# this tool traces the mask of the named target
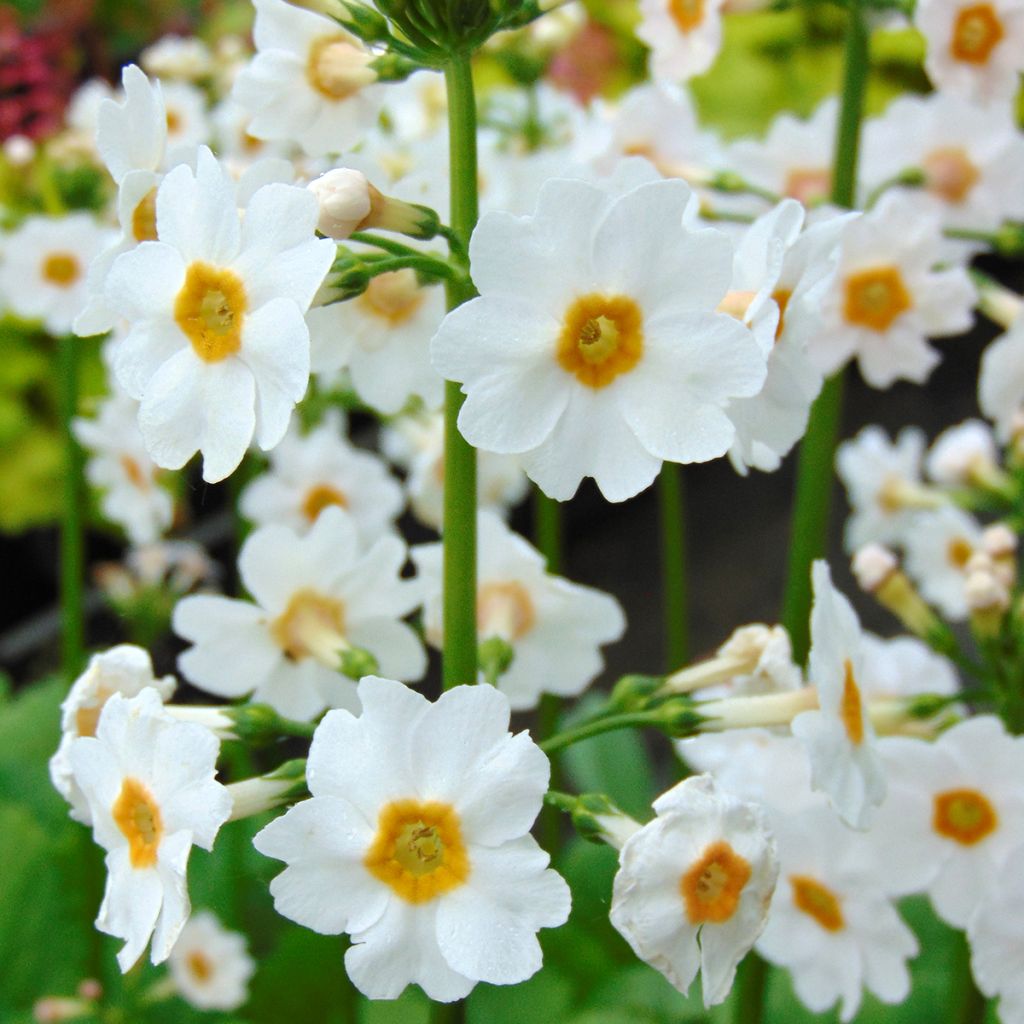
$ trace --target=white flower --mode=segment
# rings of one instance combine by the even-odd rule
[[[1024,4],[1019,0],[924,0],[915,7],[914,24],[925,37],[927,48],[924,67],[936,88],[986,103],[1014,98],[1019,84],[1019,72],[1024,69]]]
[[[833,588],[827,563],[818,560],[813,566],[814,602],[811,615],[811,647],[808,663],[808,676],[818,692],[819,710],[806,711],[794,718],[791,727],[793,733],[806,747],[811,764],[813,787],[826,793],[833,807],[843,820],[855,828],[865,828],[878,804],[884,799],[886,789],[884,773],[874,733],[860,687],[864,674],[861,627],[855,612],[845,597]]]
[[[247,953],[245,936],[224,928],[213,913],[203,910],[193,914],[186,923],[168,958],[168,966],[178,994],[197,1009],[232,1011],[241,1006],[248,998],[248,983],[255,969],[255,962]]]
[[[852,510],[844,535],[846,550],[852,552],[870,543],[898,543],[904,540],[918,512],[904,497],[920,485],[921,464],[925,443],[923,434],[915,428],[903,428],[894,444],[880,427],[868,425],[855,438],[840,445],[836,457],[836,469],[845,487]]]
[[[107,885],[96,923],[98,930],[126,940],[117,958],[123,972],[134,966],[152,935],[151,959],[154,964],[166,960],[188,917],[190,909],[186,882],[187,860],[193,844],[211,850],[217,832],[230,813],[231,801],[226,789],[214,779],[219,743],[213,734],[201,726],[176,721],[164,711],[156,690],[146,689],[130,700],[114,693],[105,704],[94,737],[79,737],[69,751],[75,779],[89,805],[95,841],[106,849]]]
[[[1024,765],[1024,739],[1008,735],[998,717],[984,714],[958,724],[942,733],[934,743],[899,737],[886,738],[880,742],[890,778],[889,794],[869,836],[885,869],[886,885],[894,896],[926,890],[939,917],[955,927],[963,929],[1011,850],[1024,842],[1024,795],[1019,784]]]
[[[863,987],[887,1004],[901,1003],[909,993],[911,983],[906,961],[918,952],[918,942],[887,897],[879,879],[885,875],[885,862],[874,863],[860,843],[824,808],[808,808],[797,814],[773,814],[772,823],[778,843],[780,875],[764,932],[756,945],[757,952],[770,962],[790,969],[797,997],[813,1012],[822,1013],[840,1000],[840,1021],[851,1021],[860,1007]]]
[[[700,969],[705,1007],[722,1002],[730,992],[737,965],[760,934],[779,871],[775,845],[764,814],[758,806],[717,791],[710,776],[704,775],[683,780],[653,803],[657,817],[626,840],[620,854],[620,867],[614,879],[611,921],[640,957],[661,972],[673,986],[685,994]]]
[[[383,430],[382,446],[387,457],[407,471],[405,484],[413,513],[421,522],[440,531],[443,517],[444,451],[444,418],[441,412],[421,412],[400,417]],[[528,483],[518,456],[477,452],[477,506],[481,509],[490,509],[503,517],[526,497]]]
[[[507,696],[514,711],[535,707],[542,692],[572,697],[582,692],[604,667],[600,647],[622,638],[626,621],[619,603],[610,595],[546,573],[544,557],[523,538],[510,530],[495,512],[482,510],[478,515],[477,633],[480,643],[494,636],[508,643],[515,655],[509,668],[499,678],[496,685]],[[424,586],[424,622],[428,639],[440,648],[442,637],[442,544],[414,546],[411,553]]]
[[[971,968],[979,989],[990,998],[1000,998],[998,1018],[1006,1024],[1017,1024],[1024,1019],[1024,976],[1020,968],[1024,947],[1024,845],[1011,852],[1002,867],[991,878],[987,894],[977,906],[969,921],[967,931],[971,952]]]
[[[3,237],[0,253],[0,304],[20,317],[41,321],[51,335],[68,334],[77,315],[85,305],[88,297],[87,274],[90,263],[110,241],[112,234],[89,214],[75,213],[60,217],[29,216],[16,229]]]
[[[979,420],[971,419],[944,430],[934,441],[927,456],[925,465],[928,476],[939,485],[953,488],[969,486],[979,470],[987,470],[998,463],[998,453],[991,429],[987,424]]]
[[[84,673],[76,679],[63,703],[61,720],[62,738],[59,746],[49,763],[50,778],[54,786],[69,803],[71,817],[85,824],[91,824],[88,804],[75,782],[70,759],[70,747],[79,736],[94,736],[101,712],[108,699],[115,693],[132,698],[146,688],[153,688],[163,700],[168,700],[176,688],[176,680],[171,676],[155,678],[149,653],[135,645],[123,644],[92,656]]]
[[[688,79],[705,71],[711,66],[721,46],[722,34],[721,11],[724,0],[640,0],[641,21],[636,30],[637,37],[652,49],[651,69],[653,77],[673,81]]]
[[[986,348],[982,356],[978,387],[978,398],[980,407],[985,416],[995,424],[997,437],[1003,441],[1009,441],[1017,428],[1017,416],[1024,407],[1024,316],[1018,316],[1008,331],[997,338]]]
[[[353,446],[346,440],[344,419],[339,411],[331,409],[318,426],[304,435],[296,422],[270,457],[270,468],[249,484],[241,493],[239,507],[244,516],[258,525],[277,523],[288,526],[297,532],[306,532],[326,507],[337,506],[347,510],[355,523],[361,544],[366,545],[391,529],[404,504],[401,487],[380,458]]]
[[[885,639],[866,632],[862,635],[863,674],[861,685],[863,694],[871,700],[882,698],[902,697],[923,694],[951,695],[957,692],[959,685],[956,670],[948,660],[935,652],[924,642],[913,636],[899,636]]]
[[[964,587],[969,563],[973,555],[981,547],[982,527],[970,514],[951,506],[921,513],[914,519],[914,528],[905,536],[906,569],[919,586],[922,596],[942,611],[945,617],[953,621],[962,621],[967,615]]]
[[[195,86],[183,81],[162,81],[161,88],[166,113],[167,133],[167,149],[170,154],[190,155],[196,147],[210,142],[212,129],[207,112],[205,94]],[[171,162],[177,162],[173,157]]]
[[[194,36],[185,37],[174,35],[165,35],[142,51],[140,61],[144,69],[150,74],[160,78],[177,78],[192,81],[207,77],[213,70],[213,56],[204,41]]]
[[[191,682],[208,691],[231,699],[249,694],[291,718],[310,720],[326,707],[355,706],[355,684],[339,672],[341,654],[351,646],[371,652],[385,672],[407,681],[421,678],[426,666],[425,654],[416,633],[400,620],[419,604],[419,585],[399,578],[406,556],[405,544],[395,535],[383,535],[368,550],[360,551],[354,520],[337,506],[327,507],[304,537],[283,526],[265,526],[250,535],[239,556],[239,576],[256,603],[209,595],[188,596],[177,604],[172,621],[175,631],[195,645],[179,657],[180,670]]]
[[[510,736],[508,700],[491,686],[458,686],[432,703],[395,681],[368,676],[359,683],[360,718],[345,711],[331,711],[316,729],[306,771],[312,799],[299,803],[257,835],[253,845],[262,853],[289,865],[270,885],[279,913],[324,934],[349,933],[353,939],[344,963],[355,986],[371,999],[395,999],[410,983],[419,984],[432,1000],[449,1002],[466,996],[477,981],[512,985],[533,975],[542,965],[536,931],[565,922],[571,901],[567,884],[547,866],[548,858],[529,834],[548,785],[550,764],[526,732]]]
[[[115,182],[119,184],[129,172],[141,170],[155,172],[161,167],[165,155],[167,135],[167,117],[159,82],[151,82],[139,67],[127,64],[122,71],[122,86],[125,100],[119,104],[113,97],[100,103],[97,112],[96,145],[99,153]]]
[[[448,314],[432,343],[433,364],[445,377],[463,382],[466,399],[459,418],[460,429],[470,442],[491,452],[522,453],[525,471],[549,495],[563,501],[572,496],[584,476],[593,476],[608,500],[625,500],[652,483],[664,459],[677,462],[707,461],[725,453],[736,432],[723,408],[729,400],[757,393],[765,380],[765,360],[750,332],[731,317],[714,311],[728,289],[731,276],[731,246],[720,232],[691,230],[682,221],[692,193],[682,181],[655,181],[617,195],[579,181],[551,180],[542,188],[535,215],[526,218],[490,212],[481,219],[470,243],[472,275],[481,295]]]
[[[171,493],[159,483],[159,469],[150,459],[137,424],[138,402],[120,393],[116,393],[102,402],[94,419],[75,419],[72,424],[76,438],[91,455],[85,468],[88,481],[103,492],[100,507],[105,517],[123,527],[133,544],[145,544],[157,541],[173,522],[174,503]]]
[[[254,0],[256,18],[253,32],[257,53],[235,81],[233,97],[254,114],[248,131],[257,138],[295,140],[311,157],[353,148],[373,124],[382,105],[384,87],[376,84],[377,74],[370,66],[374,55],[365,49],[360,41],[343,30],[336,21],[280,0]]]
[[[897,194],[886,194],[875,208],[845,226],[841,241],[838,265],[833,285],[823,295],[824,330],[810,347],[810,355],[824,373],[831,374],[856,355],[863,378],[873,387],[886,388],[900,378],[923,384],[940,358],[927,342],[927,338],[959,334],[971,327],[975,290],[963,266],[933,269],[942,240],[940,219],[934,205]]]
[[[162,181],[156,199],[158,241],[145,242],[118,257],[105,282],[106,299],[132,326],[115,351],[116,372],[124,389],[141,403],[139,423],[148,449],[158,465],[177,470],[198,450],[204,454],[204,479],[220,481],[236,468],[253,438],[266,451],[284,436],[293,406],[304,394],[308,380],[308,334],[303,315],[334,258],[333,242],[315,239],[316,202],[305,190],[282,184],[265,185],[249,199],[243,223],[238,216],[234,184],[207,149],[200,150],[195,174],[187,165],[176,166]]]

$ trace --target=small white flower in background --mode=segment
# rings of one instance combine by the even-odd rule
[[[176,680],[171,676],[155,678],[149,653],[140,647],[124,644],[92,656],[84,673],[76,679],[62,705],[61,729],[63,734],[58,749],[49,762],[50,777],[54,786],[69,803],[71,817],[85,824],[91,824],[88,803],[75,782],[70,757],[71,746],[79,736],[95,736],[100,715],[107,700],[116,693],[126,697],[134,697],[144,689],[153,688],[162,700],[169,700],[176,687]]]
[[[174,35],[166,35],[144,49],[140,56],[140,63],[148,74],[164,79],[173,78],[194,81],[207,77],[212,73],[214,65],[213,55],[205,42],[194,36],[185,37]]]
[[[970,946],[972,973],[980,991],[990,999],[999,998],[998,1017],[1006,1024],[1016,1024],[1024,1019],[1024,975],[1021,971],[1021,963],[1024,956],[1024,845],[1011,851],[1002,867],[991,877],[988,892],[977,906],[968,923],[967,934]]]
[[[171,526],[175,505],[171,493],[158,482],[160,471],[147,453],[137,422],[138,402],[120,393],[115,393],[100,404],[96,417],[91,419],[77,418],[72,423],[75,436],[90,455],[85,469],[88,481],[102,492],[100,508],[107,519],[122,526],[134,545],[155,542]]]
[[[223,479],[236,468],[254,437],[264,451],[274,447],[285,434],[293,407],[306,391],[309,369],[308,331],[303,316],[334,257],[334,244],[315,238],[316,202],[305,190],[278,183],[264,186],[249,199],[243,223],[237,209],[235,185],[206,148],[199,151],[196,173],[184,164],[169,172],[159,187],[156,201],[158,241],[146,242],[118,257],[105,282],[106,299],[132,326],[115,351],[116,375],[128,394],[141,401],[139,423],[148,449],[158,466],[180,469],[197,450],[203,452],[203,476],[208,482]]]
[[[168,967],[178,994],[194,1007],[203,1010],[234,1010],[244,1004],[248,997],[248,982],[255,970],[255,963],[247,951],[245,936],[224,928],[213,913],[201,909],[189,918],[168,958]]]
[[[374,123],[382,105],[384,91],[370,65],[374,57],[360,41],[343,30],[335,20],[280,0],[254,0],[256,16],[253,32],[257,53],[235,80],[233,97],[253,114],[249,131],[256,138],[295,141],[312,157],[354,148]]]
[[[721,10],[724,0],[640,0],[641,21],[636,30],[637,37],[651,48],[651,77],[674,82],[689,79],[706,71],[713,63],[721,46],[722,36]]]
[[[95,841],[106,849],[107,885],[95,926],[103,932],[126,940],[117,958],[123,973],[135,964],[152,936],[151,959],[154,964],[166,961],[190,913],[186,878],[187,862],[193,844],[211,850],[217,832],[232,810],[227,790],[214,779],[219,743],[213,734],[201,726],[176,721],[164,710],[157,692],[148,688],[129,700],[115,693],[105,703],[94,737],[76,738],[69,752],[75,780],[89,805]]]
[[[95,575],[98,583],[112,600],[129,599],[150,588],[164,588],[172,594],[179,596],[196,589],[213,589],[220,574],[220,567],[199,543],[187,540],[163,540],[134,548],[125,556],[123,563],[102,563],[96,567]]]
[[[69,100],[64,116],[66,126],[74,132],[94,142],[99,111],[104,100],[115,98],[115,91],[106,79],[96,77],[87,80],[76,89]],[[27,137],[14,135],[7,140]]]
[[[1019,415],[1024,408],[1024,315],[1019,315],[1006,332],[989,344],[982,355],[978,386],[978,400],[982,413],[995,425],[997,437],[1004,442],[1009,441],[1020,430]]]
[[[870,700],[926,694],[952,695],[960,688],[956,670],[951,662],[931,649],[923,640],[910,636],[884,638],[865,632],[862,637],[862,692]]]
[[[879,426],[864,427],[852,440],[841,443],[837,451],[835,468],[846,489],[852,512],[845,529],[844,538],[846,550],[852,552],[870,543],[902,543],[921,509],[910,502],[921,488],[921,466],[925,445],[924,433],[915,428],[903,428],[893,443]]]
[[[360,549],[355,521],[338,506],[326,507],[304,537],[284,526],[266,526],[254,531],[243,546],[238,563],[240,578],[256,603],[210,595],[189,596],[178,603],[173,616],[173,630],[194,645],[179,657],[180,671],[198,687],[230,699],[251,693],[255,701],[266,702],[287,717],[308,721],[328,707],[355,707],[355,682],[340,674],[341,654],[350,647],[363,648],[376,658],[382,670],[407,682],[422,677],[427,659],[416,632],[400,620],[420,604],[420,585],[399,577],[407,556],[404,542],[395,534],[380,536],[369,549]]]
[[[811,646],[808,662],[809,681],[817,688],[819,709],[801,713],[792,720],[791,731],[805,746],[810,760],[813,786],[827,795],[834,809],[847,824],[860,829],[866,828],[875,810],[885,797],[886,782],[874,732],[860,687],[865,677],[861,627],[855,612],[846,598],[833,587],[828,566],[824,561],[816,561],[812,569],[814,600],[811,615]]]
[[[731,280],[731,248],[726,237],[715,230],[690,230],[682,221],[693,194],[682,181],[654,181],[617,194],[579,181],[553,180],[543,185],[534,216],[484,215],[470,244],[472,275],[481,295],[448,314],[431,344],[432,363],[448,379],[461,381],[467,397],[459,417],[459,429],[477,448],[522,455],[525,472],[550,496],[566,501],[585,476],[593,476],[607,500],[624,501],[652,483],[663,461],[704,462],[726,453],[736,432],[724,409],[730,400],[758,393],[765,379],[766,361],[751,333],[731,316],[715,312]]]
[[[571,894],[528,831],[541,807],[551,771],[548,760],[526,733],[509,734],[509,701],[491,686],[458,686],[431,703],[398,682],[368,676],[359,683],[360,717],[332,710],[316,728],[306,771],[312,799],[300,802],[258,834],[253,843],[260,852],[289,865],[271,884],[277,912],[322,934],[350,933],[353,942],[345,955],[345,968],[356,987],[371,999],[394,999],[410,984],[417,984],[435,1001],[448,1002],[465,997],[478,981],[513,985],[533,975],[542,965],[537,930],[562,924],[568,916]]]
[[[347,441],[345,419],[338,410],[330,409],[317,427],[304,434],[296,421],[270,457],[270,468],[245,487],[240,496],[239,507],[245,517],[260,526],[277,522],[301,533],[311,528],[325,507],[336,506],[346,509],[355,524],[363,546],[392,529],[404,503],[401,486],[391,475],[386,464],[377,456],[354,446]]]
[[[206,144],[210,141],[212,129],[208,115],[205,95],[200,89],[184,81],[161,81],[161,90],[166,113],[167,133],[167,148],[172,163],[186,157],[190,158],[196,147]]]
[[[421,412],[400,417],[384,428],[381,447],[389,459],[408,473],[405,483],[412,511],[421,522],[440,532],[443,517],[444,453],[444,417],[442,412]],[[528,482],[518,456],[479,451],[477,455],[477,506],[481,509],[489,509],[504,517],[527,496]]]
[[[112,240],[112,232],[87,213],[74,213],[60,217],[30,216],[0,241],[0,302],[15,315],[31,320],[40,320],[51,336],[70,334],[73,322],[88,300],[87,274],[90,264]]]
[[[972,557],[981,545],[982,527],[970,514],[956,507],[948,507],[919,513],[904,540],[907,573],[917,582],[923,597],[942,611],[946,618],[952,621],[962,621],[967,615],[964,587]]]
[[[928,344],[928,338],[959,334],[971,327],[976,294],[966,270],[961,266],[933,269],[942,240],[942,225],[934,204],[887,193],[874,209],[844,226],[834,284],[822,296],[825,329],[808,349],[822,373],[833,374],[855,356],[865,381],[875,388],[887,388],[900,378],[923,384],[941,358]]]
[[[573,697],[582,692],[604,667],[600,646],[620,640],[625,628],[625,618],[618,601],[610,595],[547,573],[543,556],[523,538],[509,529],[494,511],[482,511],[478,514],[477,633],[479,643],[495,636],[509,644],[514,654],[510,667],[497,679],[497,687],[506,695],[515,712],[535,707],[543,692]],[[424,624],[429,642],[440,648],[442,641],[442,545],[438,543],[413,547],[411,554],[424,587]]]
[[[884,738],[880,743],[890,779],[889,793],[869,837],[886,869],[886,883],[894,896],[927,890],[938,916],[956,928],[964,928],[1011,850],[1024,842],[1024,796],[1018,783],[1024,771],[1024,739],[1008,735],[999,718],[982,714],[951,727],[934,742],[898,737]]]
[[[915,7],[914,24],[926,38],[925,70],[937,89],[984,103],[1012,100],[1019,86],[1019,72],[1024,70],[1024,4],[1019,0],[924,0]]]
[[[998,466],[999,455],[991,428],[983,421],[971,419],[946,429],[934,440],[926,458],[925,467],[928,476],[939,485],[952,488],[968,486],[979,476]]]
[[[738,962],[747,954],[764,927],[768,905],[779,872],[776,848],[765,815],[758,806],[717,790],[711,777],[704,775],[683,780],[653,803],[657,816],[624,842],[620,855],[620,866],[613,883],[611,920],[640,958],[654,966],[684,995],[700,970],[705,1007],[721,1003],[730,991]]]
[[[823,807],[803,809],[799,814],[773,813],[771,820],[778,844],[780,875],[768,916],[768,923],[756,946],[757,952],[771,963],[789,969],[799,1001],[816,1013],[822,1013],[840,1001],[839,1016],[844,1023],[853,1019],[861,1004],[864,988],[886,1004],[901,1003],[910,992],[911,980],[906,961],[918,952],[917,940],[887,897],[883,884],[885,861],[872,861],[861,844]]]

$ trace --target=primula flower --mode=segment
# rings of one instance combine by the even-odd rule
[[[924,35],[927,47],[925,69],[936,88],[985,103],[1013,99],[1019,86],[1019,72],[1024,69],[1024,3],[1018,0],[923,0],[915,7],[914,24]]]
[[[152,688],[162,700],[169,700],[176,687],[176,680],[171,676],[155,678],[149,653],[140,647],[124,644],[92,656],[84,673],[77,678],[61,706],[61,743],[49,763],[50,778],[54,786],[69,803],[71,817],[85,824],[91,824],[88,802],[75,782],[70,756],[71,746],[79,736],[95,736],[101,712],[108,699],[115,694],[133,698],[146,688]]]
[[[730,992],[737,965],[761,933],[778,872],[775,844],[761,808],[717,790],[710,776],[704,775],[684,780],[653,802],[656,817],[625,841],[620,854],[620,865],[613,884],[611,920],[640,958],[654,966],[684,995],[700,970],[705,1007],[722,1002]]]
[[[943,486],[953,488],[969,486],[997,471],[999,456],[991,428],[983,421],[971,419],[945,429],[933,442],[925,462],[926,472],[930,479]]]
[[[797,997],[813,1012],[822,1013],[840,1001],[839,1017],[845,1023],[853,1019],[859,1009],[864,987],[887,1005],[902,1002],[909,993],[911,982],[906,960],[918,952],[918,942],[888,898],[879,880],[885,873],[885,862],[875,863],[825,808],[808,808],[797,814],[772,814],[772,823],[778,843],[780,875],[769,912],[767,925],[756,945],[757,952],[770,962],[790,970]]]
[[[514,711],[534,708],[543,692],[567,696],[578,695],[604,667],[599,647],[622,638],[626,621],[619,603],[610,595],[546,573],[544,557],[523,538],[511,531],[494,512],[482,511],[478,514],[477,633],[480,643],[495,637],[508,643],[514,655],[510,667],[498,677],[497,686],[507,696]],[[424,587],[424,622],[428,639],[440,648],[442,641],[442,544],[414,546],[411,553]]]
[[[135,964],[152,936],[151,959],[154,964],[166,961],[188,917],[190,908],[186,878],[188,856],[194,844],[211,850],[217,832],[232,810],[227,790],[213,778],[220,745],[214,735],[202,726],[176,721],[164,711],[157,691],[146,689],[130,700],[114,693],[105,704],[94,737],[79,737],[72,745],[70,755],[75,780],[88,802],[96,842],[106,849],[107,883],[96,924],[100,931],[126,940],[117,957],[123,973]]]
[[[189,918],[168,958],[168,966],[177,993],[196,1009],[231,1011],[241,1006],[248,998],[248,983],[257,965],[247,953],[245,936],[224,928],[214,914],[206,910],[196,912]]]
[[[300,533],[310,529],[325,508],[335,506],[345,509],[355,523],[361,544],[366,545],[391,529],[404,504],[402,489],[381,458],[352,446],[345,437],[346,424],[341,412],[331,409],[317,427],[303,435],[296,422],[270,457],[270,468],[250,483],[240,494],[239,507],[244,516],[258,525],[283,524]]]
[[[811,614],[811,647],[808,663],[808,677],[818,692],[819,710],[806,711],[793,718],[791,731],[805,745],[810,761],[814,788],[825,792],[835,810],[845,822],[856,828],[865,828],[878,804],[885,798],[885,776],[861,686],[864,675],[862,636],[859,620],[848,600],[833,587],[827,562],[817,561],[813,567],[814,601]]]
[[[326,507],[304,537],[284,526],[266,526],[254,532],[244,544],[238,560],[240,578],[256,603],[210,595],[189,596],[177,604],[172,622],[176,632],[195,645],[179,656],[180,671],[197,686],[229,699],[252,693],[255,700],[268,703],[285,716],[309,721],[326,707],[355,706],[355,684],[340,673],[342,654],[354,646],[374,655],[382,669],[405,681],[419,679],[426,667],[425,653],[415,632],[400,619],[419,605],[419,585],[399,578],[406,556],[405,544],[393,533],[381,537],[367,550],[360,550],[355,522],[338,506]]]
[[[343,30],[335,20],[280,0],[254,0],[256,16],[253,32],[257,53],[235,81],[233,97],[253,114],[248,131],[259,139],[296,141],[309,155],[318,156],[355,147],[374,123],[383,102],[384,87],[376,84],[377,75],[370,65],[374,57],[358,39]]]
[[[118,257],[105,282],[106,300],[130,322],[131,330],[115,349],[115,366],[120,383],[131,396],[141,401],[139,422],[146,445],[158,466],[180,469],[197,450],[202,451],[204,480],[220,481],[236,468],[254,437],[264,451],[274,447],[285,434],[293,405],[305,394],[309,370],[308,332],[303,316],[335,256],[332,242],[315,239],[316,202],[305,190],[281,184],[265,185],[249,199],[243,223],[237,209],[235,185],[206,148],[199,151],[196,172],[183,164],[169,173],[159,187],[156,203],[158,240],[145,242]]]
[[[548,785],[550,764],[527,733],[509,734],[509,701],[491,686],[458,686],[432,703],[395,681],[367,676],[358,684],[362,715],[332,710],[316,729],[308,760],[307,778],[312,799],[297,804],[255,836],[256,849],[289,865],[270,885],[278,912],[320,933],[352,935],[344,963],[353,984],[370,999],[394,999],[411,983],[419,984],[432,1000],[448,1002],[465,997],[477,981],[513,985],[531,976],[542,966],[537,930],[562,924],[568,916],[571,894],[529,832]]]
[[[641,21],[636,30],[637,37],[652,49],[651,70],[653,77],[676,82],[701,74],[711,66],[721,46],[722,34],[721,11],[724,0],[640,0]]]
[[[831,375],[855,355],[863,377],[872,387],[887,388],[900,378],[923,384],[941,357],[929,346],[927,338],[959,334],[971,326],[976,292],[963,266],[934,269],[942,238],[941,223],[935,207],[897,194],[886,194],[876,207],[844,227],[834,283],[822,297],[825,328],[808,350],[821,371]]]
[[[210,75],[214,68],[214,57],[206,43],[194,36],[165,35],[144,49],[140,56],[140,63],[148,73],[161,78],[175,78],[191,81],[199,80]]]
[[[954,927],[964,928],[1011,851],[1024,842],[1024,798],[1019,783],[1024,766],[1024,739],[1008,735],[999,718],[982,714],[945,730],[935,742],[895,737],[880,741],[890,780],[889,795],[869,836],[885,869],[886,886],[894,896],[927,890],[937,914]]]
[[[14,314],[30,320],[40,320],[49,333],[56,336],[68,334],[76,317],[86,304],[88,297],[87,275],[90,264],[111,240],[111,233],[89,214],[76,213],[60,217],[29,216],[15,230],[3,236],[0,246],[0,301]]]
[[[472,275],[481,295],[449,313],[432,342],[433,365],[446,377],[462,382],[467,397],[459,417],[460,430],[472,444],[490,451],[522,454],[525,471],[547,494],[562,501],[572,496],[584,476],[593,476],[606,498],[618,502],[651,484],[663,461],[704,462],[726,453],[736,432],[724,408],[730,400],[758,393],[765,379],[765,359],[749,330],[730,316],[715,312],[731,281],[731,246],[721,232],[687,228],[682,221],[692,193],[682,181],[656,181],[616,194],[579,181],[551,180],[542,188],[535,214],[527,218],[491,212],[482,218],[470,242]]]
[[[922,596],[942,611],[945,617],[953,621],[962,621],[967,615],[964,587],[971,558],[981,546],[982,527],[971,515],[956,507],[948,507],[919,513],[905,539],[907,571],[919,586]]]

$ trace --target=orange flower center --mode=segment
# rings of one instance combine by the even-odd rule
[[[639,306],[627,296],[606,296],[598,294],[587,294],[576,299],[566,312],[556,347],[556,357],[562,368],[575,376],[579,382],[595,389],[605,387],[621,374],[629,372],[639,361],[643,352],[643,319]]]
[[[198,982],[203,983],[208,982],[214,973],[212,961],[202,952],[198,950],[194,950],[189,953],[185,959],[187,968],[191,974]]]
[[[789,877],[792,888],[794,906],[812,918],[826,931],[835,932],[842,930],[844,926],[844,918],[842,912],[840,899],[832,890],[810,877],[797,875]]]
[[[152,485],[152,480],[143,470],[138,461],[128,455],[122,455],[119,460],[121,467],[130,483],[139,490],[144,491],[149,491]]]
[[[938,834],[966,846],[974,845],[995,831],[998,826],[998,816],[990,801],[979,791],[967,789],[956,789],[937,794],[934,799],[933,828]]]
[[[864,723],[863,704],[860,691],[856,682],[851,661],[847,659],[844,664],[844,680],[839,713],[848,738],[853,745],[857,746],[864,740]]]
[[[1002,23],[991,3],[980,3],[961,8],[955,18],[950,44],[950,53],[954,58],[971,64],[982,65],[987,63],[993,50],[1005,36],[1005,31]]]
[[[928,153],[922,161],[927,188],[951,204],[958,204],[963,202],[980,178],[980,171],[970,159],[963,147],[942,147]]]
[[[173,136],[181,130],[183,123],[183,119],[177,111],[167,109],[165,118],[168,134]]]
[[[880,332],[887,330],[897,318],[912,307],[912,301],[898,268],[894,266],[880,266],[852,273],[845,279],[845,297],[844,316],[848,323],[868,328]]]
[[[311,523],[315,522],[324,509],[331,506],[348,508],[348,502],[345,494],[337,488],[327,484],[317,484],[307,492],[302,505],[302,511],[306,519]]]
[[[947,558],[951,565],[958,569],[964,569],[974,552],[972,546],[965,538],[957,537],[949,541],[947,548]]]
[[[344,608],[342,602],[328,597],[312,590],[306,589],[295,593],[284,612],[270,623],[270,632],[275,642],[290,660],[298,661],[311,656],[330,661],[332,653],[340,651],[344,637]]]
[[[735,913],[743,890],[751,876],[751,868],[748,862],[734,851],[726,841],[720,840],[708,846],[701,857],[685,872],[679,883],[689,921],[694,925],[705,923],[720,924],[730,919]]]
[[[518,640],[531,629],[535,621],[535,610],[530,595],[522,584],[514,581],[488,583],[481,586],[477,598],[477,621],[478,631],[482,637],[498,635],[508,640]]]
[[[221,361],[240,351],[242,328],[247,308],[247,298],[243,282],[234,271],[195,261],[187,268],[185,281],[176,298],[174,311],[177,324],[189,339],[196,354],[209,364]]]
[[[163,825],[159,807],[149,790],[138,780],[127,776],[123,782],[121,790],[112,808],[112,815],[115,823],[128,841],[130,863],[135,868],[150,868],[156,863],[158,850],[163,832]]]
[[[62,288],[67,288],[74,284],[81,276],[81,266],[76,256],[69,252],[58,251],[48,254],[42,264],[42,277],[49,283]]]
[[[669,0],[668,10],[671,17],[682,33],[688,33],[700,26],[704,19],[704,0]]]
[[[132,214],[131,224],[133,237],[139,242],[156,240],[158,238],[156,222],[156,200],[157,190],[154,186],[137,204]]]
[[[384,321],[390,326],[397,326],[410,320],[426,299],[426,290],[419,286],[415,271],[409,267],[396,271],[386,272],[373,278],[364,292],[355,301],[366,312]]]
[[[453,807],[442,802],[408,799],[390,802],[380,812],[375,839],[364,859],[364,864],[371,874],[388,885],[401,898],[412,904],[426,903],[462,884],[469,876],[470,866],[461,834],[460,820]]]

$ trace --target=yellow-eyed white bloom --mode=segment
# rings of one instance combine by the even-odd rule
[[[202,909],[192,914],[182,930],[168,958],[168,967],[178,994],[197,1009],[231,1011],[244,1004],[248,996],[248,982],[255,970],[255,963],[247,951],[245,937],[241,934],[224,928],[215,915]]]
[[[652,77],[673,82],[688,79],[705,71],[712,65],[721,46],[722,34],[721,11],[724,0],[640,0],[641,23],[636,30],[637,36],[652,49],[651,66]]]

